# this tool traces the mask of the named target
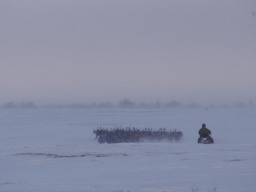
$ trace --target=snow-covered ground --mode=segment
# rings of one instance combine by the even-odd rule
[[[122,192],[226,192],[256,192],[256,108],[250,108],[225,108],[211,109],[207,110],[203,109],[0,109],[0,192],[7,192]],[[99,144],[95,138],[93,130],[100,126],[108,128],[123,126],[133,126],[137,128],[163,128],[180,130],[184,133],[183,141],[176,143],[163,142],[159,143],[133,143],[111,144]],[[205,145],[197,143],[197,132],[203,122],[210,129],[216,144]]]

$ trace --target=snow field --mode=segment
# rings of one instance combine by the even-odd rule
[[[242,192],[255,192],[256,172],[256,143],[254,138],[256,130],[255,109],[235,109],[169,109],[54,109],[0,109],[0,192],[30,192],[34,191],[51,192],[113,192],[117,191],[144,192],[204,192]],[[181,130],[184,135],[182,142],[172,143],[165,142],[155,143],[137,143],[99,144],[95,138],[92,130],[100,126],[109,127],[127,126],[174,129]],[[197,132],[203,122],[210,129],[216,144],[206,145],[196,143],[198,137]]]

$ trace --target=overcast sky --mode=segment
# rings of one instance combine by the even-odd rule
[[[140,102],[170,101],[175,100],[182,102],[205,102],[214,103],[223,102],[256,101],[256,0],[250,0],[108,0],[0,0],[0,102],[16,101],[52,102],[92,102],[107,101],[114,102],[126,98]]]

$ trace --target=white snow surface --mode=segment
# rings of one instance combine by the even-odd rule
[[[37,109],[0,109],[0,192],[7,192],[148,192],[256,192],[256,187],[256,108],[219,108],[199,109],[49,109],[39,108]],[[99,144],[95,138],[93,130],[99,127],[111,128],[129,126],[139,128],[157,128],[176,129],[182,131],[184,135],[183,140],[179,142],[156,142],[108,144]],[[198,131],[202,123],[206,123],[207,128],[211,129],[215,144],[197,144]]]

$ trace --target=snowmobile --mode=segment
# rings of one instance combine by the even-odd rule
[[[213,138],[210,136],[206,137],[199,137],[198,139],[198,143],[207,144],[213,144],[214,142]]]

